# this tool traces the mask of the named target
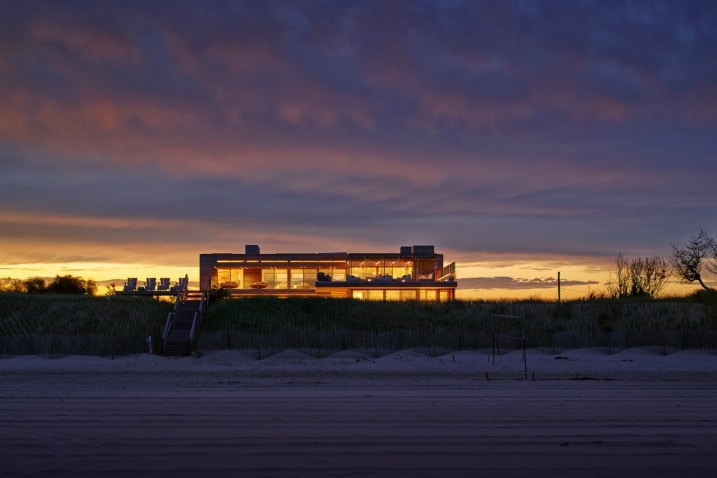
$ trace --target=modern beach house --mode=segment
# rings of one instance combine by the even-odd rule
[[[313,253],[261,253],[258,245],[245,245],[245,253],[218,253],[200,254],[200,287],[221,288],[233,297],[265,295],[282,297],[297,296],[315,296],[396,301],[418,300],[423,301],[448,301],[454,299],[457,285],[455,275],[455,263],[444,266],[442,254],[435,253],[434,246],[420,245],[404,246],[396,253],[359,253],[337,252]]]

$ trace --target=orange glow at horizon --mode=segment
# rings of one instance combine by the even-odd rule
[[[188,274],[191,287],[198,287],[198,263],[187,261],[186,265],[164,265],[141,262],[130,263],[118,262],[97,262],[35,263],[15,264],[11,266],[0,266],[0,278],[27,279],[33,277],[42,277],[51,278],[56,276],[71,275],[95,281],[98,285],[97,295],[103,295],[108,284],[113,283],[120,289],[127,278],[133,277],[138,279],[138,284],[142,285],[146,278],[169,277],[173,283]],[[478,278],[489,278],[510,277],[520,281],[529,281],[537,277],[536,273],[540,273],[545,278],[556,279],[558,270],[553,273],[550,269],[556,264],[532,262],[513,265],[489,263],[483,266],[473,263],[463,266],[457,263],[457,276],[458,286],[456,293],[456,300],[469,300],[508,301],[532,299],[554,301],[558,300],[557,284],[551,287],[491,288],[461,288],[461,277]],[[568,267],[563,263],[561,273],[561,282],[568,284],[572,281],[588,282],[593,281],[598,284],[561,285],[560,298],[565,301],[606,296],[606,284],[609,280],[611,271],[585,265]],[[693,285],[683,284],[673,279],[662,293],[664,297],[689,295],[699,289]]]

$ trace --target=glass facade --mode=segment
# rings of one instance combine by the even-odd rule
[[[278,268],[274,267],[268,268],[246,268],[227,266],[228,267],[216,266],[216,287],[228,289],[244,289],[257,288],[257,284],[266,283],[265,289],[313,289],[320,275],[331,282],[346,282],[346,269],[330,267],[314,268]]]
[[[226,289],[231,296],[264,295],[288,296],[295,295],[353,298],[367,300],[396,301],[445,301],[454,299],[456,285],[453,274],[445,280],[442,254],[434,254],[432,246],[401,247],[401,253],[374,254],[325,253],[305,254],[260,254],[257,246],[252,246],[256,248],[245,254],[200,254],[200,281],[212,287]]]
[[[374,260],[370,261],[363,261],[358,264],[352,264],[349,268],[349,276],[363,280],[370,280],[385,279],[389,278],[399,280],[411,280],[413,277],[413,262],[405,260]]]

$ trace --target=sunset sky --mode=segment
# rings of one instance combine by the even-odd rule
[[[199,253],[244,251],[244,244],[260,244],[262,252],[398,252],[401,245],[430,244],[458,265],[459,297],[555,297],[559,270],[566,297],[603,291],[616,257],[670,256],[671,244],[684,242],[704,227],[714,238],[717,226],[717,1],[397,1],[49,1],[0,2],[0,277],[73,275],[121,283],[128,277],[197,276]]]

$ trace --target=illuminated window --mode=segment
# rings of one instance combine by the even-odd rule
[[[437,299],[436,294],[437,290],[432,290],[422,289],[420,290],[419,291],[419,300],[426,301],[434,301]]]
[[[372,279],[378,276],[378,272],[375,267],[365,266],[357,266],[359,267],[353,266],[350,273],[353,276],[358,278],[362,280]]]
[[[386,274],[389,275],[395,279],[400,280],[403,278],[410,280],[413,270],[412,263],[408,261],[394,261],[389,265],[391,266],[387,265],[386,270]]]
[[[217,286],[221,288],[240,288],[242,280],[242,269],[222,268],[217,268]]]
[[[290,271],[291,289],[303,289],[311,287],[305,283],[303,269],[291,269]]]
[[[268,284],[267,288],[272,289],[286,289],[289,287],[288,280],[288,269],[262,269],[262,280]]]
[[[304,280],[303,278],[304,283],[309,284],[309,287],[313,288],[314,287],[317,280],[317,270],[315,269],[304,269],[303,276]]]

